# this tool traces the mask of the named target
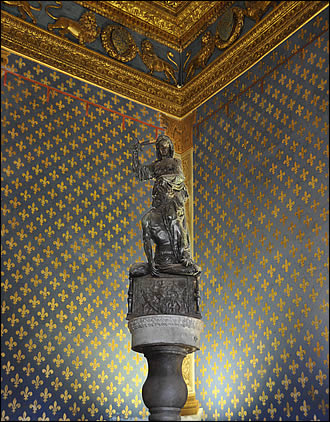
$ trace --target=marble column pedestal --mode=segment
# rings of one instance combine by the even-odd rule
[[[161,275],[158,279],[150,276],[138,277],[132,280],[130,284],[129,298],[128,327],[130,331],[132,340],[132,350],[144,354],[148,362],[148,375],[142,389],[142,396],[145,404],[148,408],[150,413],[149,420],[160,421],[181,421],[180,412],[187,399],[187,387],[182,374],[182,362],[186,354],[199,350],[201,333],[204,325],[199,312],[198,301],[199,297],[198,290],[198,280],[192,276]]]
[[[142,395],[144,402],[148,408],[150,413],[149,420],[162,421],[181,421],[180,412],[187,399],[187,387],[182,375],[182,361],[187,354],[199,349],[200,337],[203,325],[200,319],[185,316],[173,315],[151,315],[133,318],[129,320],[128,327],[132,336],[132,349],[137,352],[143,353],[148,362],[148,375],[142,390]]]

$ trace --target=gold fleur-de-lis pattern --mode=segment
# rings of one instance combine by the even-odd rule
[[[147,371],[145,358],[131,351],[126,317],[127,269],[132,262],[144,259],[139,219],[150,206],[150,183],[137,183],[130,170],[129,144],[132,137],[154,139],[160,129],[158,114],[150,109],[12,54],[2,77],[1,224],[2,245],[1,292],[1,419],[9,420],[146,420],[148,413],[142,401],[141,390]],[[329,366],[328,329],[328,63],[327,16],[322,13],[237,81],[198,110],[195,132],[194,209],[196,258],[203,268],[201,287],[204,330],[200,351],[196,355],[196,394],[204,410],[203,420],[328,420]],[[141,159],[149,162],[154,156],[154,149],[146,149]]]
[[[200,351],[196,355],[196,396],[202,404],[204,420],[329,420],[329,290],[328,219],[329,215],[328,74],[328,19],[326,11],[313,20],[248,72],[198,110],[194,139],[194,227],[196,261],[201,263],[203,276],[201,281],[202,309],[205,324]]]
[[[148,413],[141,398],[141,389],[147,373],[147,364],[144,357],[130,350],[130,336],[125,318],[127,311],[128,269],[131,264],[144,258],[140,222],[142,215],[151,207],[151,183],[138,183],[132,174],[129,147],[133,137],[143,140],[153,140],[161,130],[157,112],[18,56],[11,54],[2,75],[1,224],[2,243],[1,250],[1,380],[2,420],[101,420],[146,419]],[[145,148],[141,157],[143,162],[154,160],[154,147]]]

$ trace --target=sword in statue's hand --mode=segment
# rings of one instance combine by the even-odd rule
[[[146,141],[140,141],[135,137],[133,137],[133,141],[130,146],[130,149],[133,151],[140,151],[142,150],[142,146],[154,144],[156,143],[156,140]]]

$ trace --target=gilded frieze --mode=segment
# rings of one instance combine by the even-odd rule
[[[184,105],[182,109],[182,117],[203,103],[217,92],[223,89],[255,64],[307,22],[329,6],[329,2],[297,2],[283,2],[258,24],[238,41],[231,46],[210,65],[203,70],[196,78],[184,86],[181,92],[183,97],[182,102]]]
[[[228,47],[234,43],[239,36],[242,30],[244,23],[244,15],[245,9],[241,9],[237,7],[235,7],[229,10],[232,12],[233,18],[233,26],[229,36],[221,36],[221,31],[220,31],[222,24],[221,19],[217,26],[217,32],[215,38],[215,44],[218,49],[224,49]]]
[[[126,26],[133,27],[137,32],[148,34],[155,40],[160,42],[165,45],[180,51],[184,48],[201,33],[206,23],[209,24],[215,21],[221,13],[235,2],[212,1],[202,2],[198,1],[186,2],[185,7],[179,9],[178,13],[168,13],[169,7],[164,7],[166,2],[123,1],[77,1],[76,3],[105,17]],[[162,8],[159,7],[159,3],[163,3]]]
[[[177,89],[174,87],[128,67],[110,58],[106,58],[99,53],[93,52],[84,47],[72,43],[64,38],[61,38],[2,11],[1,29],[2,33],[2,46],[6,49],[31,58],[38,62],[44,63],[61,71],[113,92],[141,103],[158,110],[164,110],[172,115],[180,115],[180,109]]]
[[[47,5],[45,9],[48,16],[55,20],[55,23],[48,24],[48,30],[52,31],[55,30],[59,30],[59,34],[62,36],[69,34],[77,38],[80,44],[92,43],[99,35],[102,29],[96,25],[96,18],[94,13],[89,11],[82,14],[78,22],[74,20],[64,16],[58,17],[54,16],[48,9],[55,8],[62,8],[62,2],[58,0],[57,5]]]
[[[215,46],[215,38],[210,31],[206,31],[203,35],[201,40],[202,46],[198,53],[190,60],[185,69],[186,73],[186,82],[190,80],[194,76],[196,69],[200,68],[204,69],[206,66],[208,61],[214,50]]]
[[[128,30],[117,25],[108,25],[103,29],[101,34],[102,44],[107,52],[108,52],[109,56],[114,58],[123,62],[127,62],[133,60],[137,53],[138,49],[136,44],[134,40]]]
[[[163,72],[166,76],[168,82],[174,82],[175,86],[177,84],[177,80],[175,74],[176,71],[178,71],[178,68],[175,62],[176,68],[175,68],[170,64],[164,60],[158,57],[154,51],[152,43],[148,39],[142,40],[141,49],[141,57],[143,62],[149,70],[151,76],[154,71],[159,72]]]
[[[122,63],[124,57],[133,57],[135,49],[134,43],[125,29],[111,31],[112,51],[112,58],[77,43],[72,43],[66,36],[62,37],[16,17],[2,10],[2,46],[6,49],[23,55],[103,88],[119,94],[175,117],[182,118],[229,84],[251,67],[298,29],[328,6],[328,1],[293,1],[291,2],[281,2],[256,24],[244,35],[238,37],[241,29],[241,16],[232,7],[233,20],[228,22],[227,31],[220,31],[218,24],[216,32],[200,52],[187,62],[185,69],[189,75],[188,82],[182,86],[182,81],[177,79],[181,73],[177,72],[179,65],[174,66],[155,53],[143,56],[149,61],[143,60],[142,50],[140,56],[151,76]],[[109,9],[104,6],[110,2],[88,2],[86,8],[104,16]],[[267,2],[263,2],[264,9],[247,8],[241,10],[258,20],[266,10]],[[209,58],[216,49],[226,48],[221,55],[209,63]],[[119,12],[119,4],[124,3],[131,7],[130,2],[111,2],[114,11]],[[134,26],[128,15],[126,15],[126,27]],[[187,15],[194,1],[181,12]],[[170,84],[158,79],[159,75],[167,80]],[[137,9],[141,8],[140,2],[134,2]],[[115,13],[111,18],[121,21]],[[195,77],[196,70],[203,68]],[[172,62],[169,51],[167,59]],[[149,2],[144,2],[148,11]],[[66,31],[70,28],[63,28],[59,31]],[[149,40],[149,47],[154,44]],[[54,25],[60,22],[60,17]],[[149,29],[145,28],[147,34]],[[152,76],[153,72],[158,73]],[[85,42],[90,42],[91,38]]]
[[[39,1],[39,5],[40,6],[36,7],[30,4],[26,1],[10,1],[4,0],[3,3],[13,7],[17,7],[19,14],[20,12],[20,17],[23,19],[30,18],[35,25],[37,22],[37,20],[32,11],[32,10],[36,10],[40,11],[42,8],[42,6]]]
[[[186,74],[185,82],[188,82],[194,75],[197,69],[200,68],[204,69],[209,63],[208,62],[213,53],[215,48],[222,50],[226,49],[230,46],[237,40],[241,33],[244,25],[244,17],[247,16],[258,22],[263,14],[272,6],[275,6],[275,2],[267,1],[269,2],[245,2],[248,7],[247,8],[233,7],[227,10],[221,17],[218,22],[215,35],[213,35],[211,31],[207,30],[203,35],[201,39],[202,46],[196,55],[190,60],[190,50],[186,60],[187,66],[184,67]]]

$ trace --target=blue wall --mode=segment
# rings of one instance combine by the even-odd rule
[[[2,416],[13,420],[29,417],[33,420],[89,420],[146,419],[147,411],[142,401],[141,389],[147,373],[147,365],[143,356],[130,351],[130,336],[125,318],[127,311],[128,269],[131,264],[144,258],[140,225],[141,216],[151,207],[151,183],[138,183],[131,171],[129,145],[133,136],[145,140],[153,140],[159,132],[159,114],[152,110],[15,55],[11,53],[6,72],[2,78],[2,165],[1,174],[2,204],[1,208],[2,248],[1,301],[2,305],[1,332],[1,367]],[[142,161],[154,160],[154,150],[150,147],[144,150]]]
[[[2,181],[1,368],[1,403],[3,419],[60,420],[146,420],[147,412],[142,401],[141,390],[147,371],[146,361],[141,355],[131,352],[126,320],[127,269],[132,262],[144,259],[139,221],[150,205],[151,183],[137,183],[130,170],[129,144],[132,134],[142,139],[155,139],[160,116],[155,111],[12,54],[2,82]],[[200,351],[196,353],[196,394],[204,410],[203,420],[253,419],[295,420],[328,419],[328,79],[327,12],[324,12],[230,86],[198,109],[194,143],[195,248],[197,261],[203,265],[202,290],[203,319],[206,324]],[[154,158],[153,148],[144,152],[146,162]]]
[[[198,109],[194,141],[195,252],[197,261],[202,262],[202,309],[206,325],[200,350],[196,358],[196,395],[204,409],[203,420],[315,420],[328,420],[328,398],[329,391],[328,284],[329,259],[328,254],[328,156],[328,11],[324,11],[241,77]]]

